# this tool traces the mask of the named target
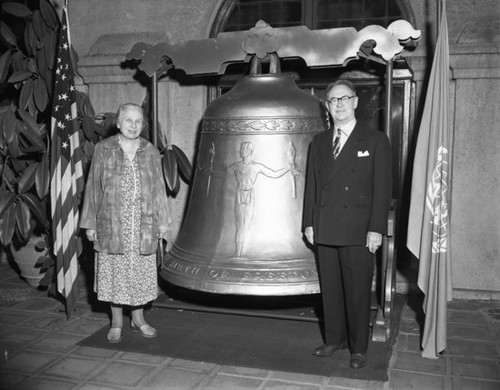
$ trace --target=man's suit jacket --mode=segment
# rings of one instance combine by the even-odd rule
[[[391,147],[387,136],[382,132],[364,127],[358,121],[337,159],[333,159],[333,128],[315,136],[310,144],[305,192],[304,204],[303,227],[313,226],[316,244],[341,246],[350,245],[366,245],[366,232],[371,231],[385,234],[387,229],[387,221],[392,193]]]

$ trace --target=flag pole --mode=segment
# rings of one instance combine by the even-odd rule
[[[436,22],[437,28],[437,32],[439,32],[440,28],[442,12],[443,12],[443,8],[445,4],[445,0],[440,0],[438,4],[437,5],[437,24]]]
[[[158,78],[156,70],[151,78],[152,84],[152,142],[155,147],[158,147],[158,139],[157,141],[158,133],[158,125],[157,127],[158,121]]]
[[[393,87],[392,89],[393,81],[393,60],[391,60],[386,63],[386,88],[385,111],[385,132],[391,142],[391,130],[392,122],[391,124],[392,112],[392,103]]]

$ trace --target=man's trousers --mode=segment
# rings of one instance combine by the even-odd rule
[[[339,344],[348,341],[351,353],[365,353],[368,349],[371,302],[371,292],[375,257],[366,246],[335,246],[317,245],[318,250],[319,272],[323,305],[325,344]]]

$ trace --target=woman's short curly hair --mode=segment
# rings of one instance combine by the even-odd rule
[[[142,114],[144,118],[144,115],[143,108],[137,104],[133,103],[123,103],[125,104],[121,104],[118,108],[116,116],[116,121],[118,122],[122,113],[128,109],[133,107],[138,109]]]

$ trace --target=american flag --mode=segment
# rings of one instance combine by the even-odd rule
[[[66,7],[64,8],[57,52],[55,76],[55,84],[51,125],[51,201],[54,247],[54,252],[56,259],[57,289],[65,299],[67,316],[69,319],[76,306],[76,302],[79,294],[78,275],[78,264],[77,235],[79,215],[78,206],[78,195],[82,192],[84,183],[78,129],[75,86],[72,71],[70,51],[70,38]]]

